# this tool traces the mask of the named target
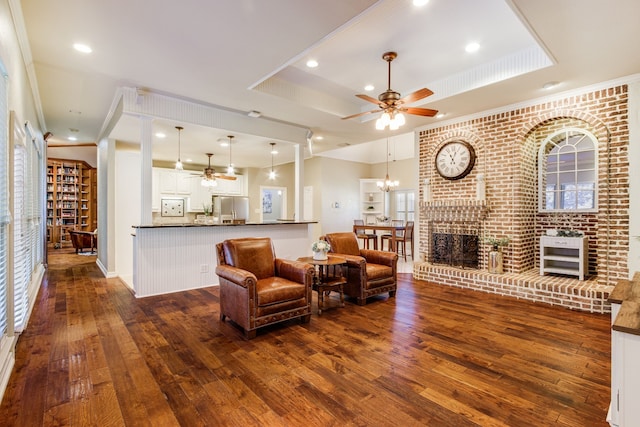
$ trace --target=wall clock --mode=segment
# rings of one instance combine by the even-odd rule
[[[475,164],[476,158],[475,152],[471,144],[464,141],[451,141],[444,144],[437,153],[435,159],[435,166],[438,173],[444,178],[450,180],[456,180],[462,178],[471,172]]]

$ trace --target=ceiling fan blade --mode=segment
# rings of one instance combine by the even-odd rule
[[[438,112],[438,110],[429,109],[425,108],[409,107],[405,107],[407,108],[402,108],[402,112],[403,110],[409,114],[422,116],[431,117],[435,116]]]
[[[408,104],[427,97],[433,95],[433,93],[430,89],[424,88],[422,88],[400,99],[397,103]]]
[[[357,94],[355,96],[366,101],[379,105],[382,103],[377,99],[365,94]]]
[[[341,119],[344,120],[358,117],[369,114],[380,112],[382,110],[372,110],[370,111],[364,112],[344,117]]]
[[[215,174],[215,178],[227,180],[235,180],[238,178],[234,176],[229,176],[221,174]]]

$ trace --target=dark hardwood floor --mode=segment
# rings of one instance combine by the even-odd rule
[[[610,391],[610,353],[609,316],[583,313],[535,303],[412,280],[410,275],[402,274],[396,299],[378,298],[361,307],[348,300],[345,308],[329,308],[318,317],[316,304],[310,324],[291,322],[261,332],[249,342],[230,322],[219,322],[218,288],[214,287],[137,300],[118,279],[103,279],[93,256],[81,256],[64,249],[50,252],[48,277],[40,292],[27,329],[19,339],[16,366],[0,408],[1,426],[218,426],[416,426],[604,426]],[[337,295],[329,300],[337,304]]]

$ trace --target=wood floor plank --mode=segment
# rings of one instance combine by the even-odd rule
[[[103,278],[92,257],[75,255],[71,250],[50,251],[49,268],[27,328],[18,341],[15,369],[0,407],[0,424],[15,426],[93,425],[108,426],[499,426],[604,426],[610,391],[610,317],[413,280],[409,274],[401,274],[396,297],[378,296],[359,307],[349,298],[344,308],[338,307],[337,295],[331,295],[331,307],[318,317],[315,292],[312,321],[303,325],[295,321],[269,326],[248,342],[232,321],[219,322],[219,289],[214,287],[139,299],[119,280]]]

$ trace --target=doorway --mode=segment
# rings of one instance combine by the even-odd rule
[[[260,189],[261,198],[260,221],[264,223],[275,222],[282,219],[287,219],[287,187],[273,187],[261,186]]]

